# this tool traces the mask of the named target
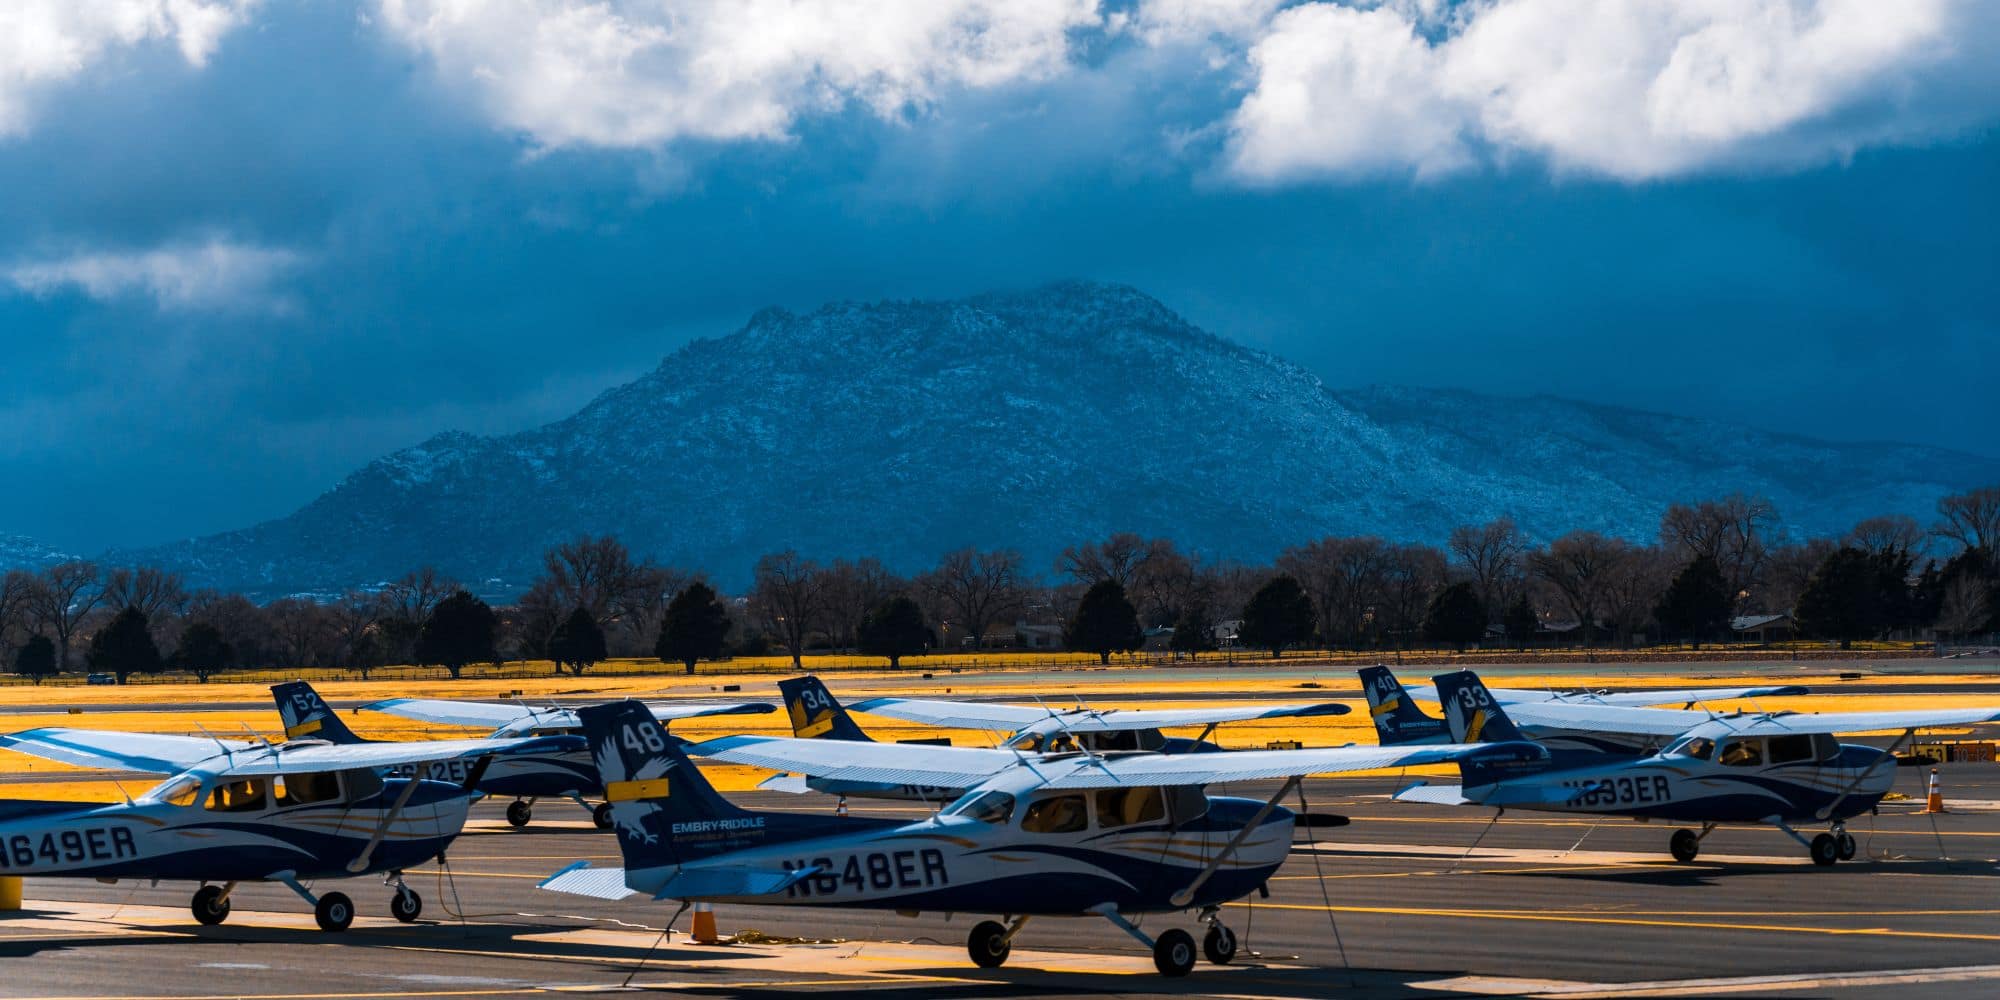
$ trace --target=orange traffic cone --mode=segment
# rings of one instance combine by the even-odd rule
[[[693,906],[691,936],[695,942],[703,944],[716,944],[720,940],[715,918],[711,904],[704,902],[696,902]]]
[[[1930,770],[1928,786],[1927,803],[1923,812],[1927,814],[1939,814],[1948,812],[1944,804],[1938,772],[1935,767]]]
[[[836,815],[839,817],[845,817],[849,814],[846,795],[838,796],[836,808]]]

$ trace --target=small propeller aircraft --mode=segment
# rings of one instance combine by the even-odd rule
[[[1495,746],[1356,747],[1173,755],[1143,752],[1031,755],[1014,748],[966,748],[751,736],[726,737],[685,747],[694,754],[723,761],[841,779],[967,789],[958,799],[930,818],[914,821],[743,810],[721,797],[642,705],[630,701],[580,709],[583,732],[604,779],[625,867],[599,869],[578,861],[540,884],[545,889],[604,899],[642,895],[683,901],[1008,914],[1009,922],[982,921],[969,933],[968,952],[980,967],[995,968],[1007,959],[1014,935],[1034,916],[1101,916],[1151,949],[1158,971],[1173,977],[1190,972],[1197,956],[1192,936],[1178,927],[1150,936],[1132,923],[1134,915],[1191,911],[1208,929],[1202,950],[1212,962],[1227,963],[1236,955],[1236,935],[1220,921],[1222,904],[1262,889],[1289,853],[1294,826],[1342,826],[1345,818],[1292,812],[1280,805],[1306,775],[1482,757],[1542,756],[1534,744]],[[1207,795],[1209,783],[1283,778],[1285,782],[1267,801]]]
[[[1351,708],[1341,703],[1249,705],[1193,709],[1100,710],[898,698],[874,698],[854,704],[853,710],[943,728],[997,731],[1009,734],[1001,746],[1028,754],[1145,751],[1173,754],[1215,752],[1225,749],[1207,740],[1219,724],[1262,719],[1347,715]],[[778,681],[795,738],[874,742],[816,676],[807,675]],[[901,785],[782,775],[766,780],[759,788],[792,792],[819,791],[835,795],[942,802],[956,797],[963,788]],[[1195,739],[1165,737],[1161,728],[1206,726]]]
[[[1460,786],[1411,785],[1395,796],[1403,801],[1654,818],[1700,825],[1674,831],[1668,844],[1673,858],[1693,862],[1703,839],[1722,823],[1761,823],[1777,827],[1805,847],[1815,865],[1828,866],[1853,857],[1857,846],[1844,821],[1875,808],[1894,783],[1895,753],[1921,728],[2000,722],[2000,708],[1980,708],[1804,714],[1776,712],[1722,715],[1676,710],[1542,702],[1532,706],[1539,719],[1571,728],[1665,738],[1668,744],[1657,753],[1641,756],[1572,751],[1538,759],[1462,759]],[[1493,741],[1509,747],[1525,737],[1510,717],[1528,706],[1502,704],[1473,673],[1467,671],[1435,677],[1453,739],[1467,742]],[[1902,730],[1889,750],[1836,742],[1834,734]],[[1808,840],[1794,826],[1822,823],[1829,828]]]
[[[1630,755],[1649,753],[1662,746],[1660,736],[1578,728],[1569,717],[1551,717],[1536,710],[1543,705],[1565,706],[1636,707],[1682,703],[1684,711],[1701,702],[1733,701],[1758,697],[1804,695],[1809,689],[1797,685],[1724,688],[1669,689],[1623,692],[1554,692],[1514,689],[1487,689],[1493,699],[1510,707],[1515,722],[1528,737],[1555,750],[1582,750]],[[1381,745],[1451,742],[1445,720],[1428,716],[1415,705],[1415,699],[1438,701],[1437,690],[1429,684],[1405,689],[1388,666],[1379,664],[1359,670],[1360,680]],[[1683,717],[1689,726],[1709,717],[1707,713],[1690,711]]]
[[[608,805],[587,802],[586,796],[600,795],[602,786],[588,751],[579,745],[572,749],[544,754],[515,754],[493,760],[471,788],[481,795],[513,797],[505,812],[509,824],[518,828],[530,824],[535,803],[542,798],[569,799],[590,813],[598,829],[610,828]],[[391,699],[361,708],[432,723],[493,729],[491,738],[576,734],[577,722],[573,711],[555,707],[538,708],[516,703],[487,703],[421,699]],[[288,739],[314,737],[340,746],[373,743],[354,733],[307,682],[295,681],[271,687]],[[662,721],[717,715],[762,714],[776,711],[768,702],[737,703],[658,703],[651,708]],[[426,777],[463,783],[468,778],[466,761],[447,759],[428,763]],[[416,765],[405,766],[405,776],[416,776]]]
[[[72,802],[0,800],[0,875],[199,881],[190,909],[201,924],[218,924],[229,916],[231,891],[242,881],[280,882],[313,906],[318,926],[327,931],[346,930],[355,915],[352,901],[342,892],[312,892],[305,882],[381,873],[395,889],[390,911],[400,922],[415,921],[422,909],[421,897],[404,883],[401,871],[441,855],[463,828],[471,799],[465,784],[476,783],[487,762],[517,753],[532,755],[577,746],[578,737],[440,741],[339,747],[320,741],[269,743],[184,736],[44,728],[0,736],[0,747],[73,765],[172,775],[137,799],[90,807]],[[471,762],[465,783],[383,776],[383,770],[448,762]]]

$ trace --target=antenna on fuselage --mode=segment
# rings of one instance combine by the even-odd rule
[[[194,722],[195,727],[204,735],[217,743],[219,750],[225,759],[233,763],[233,752],[228,744],[213,733],[199,722]]]

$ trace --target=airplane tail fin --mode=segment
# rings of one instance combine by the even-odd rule
[[[1476,674],[1469,670],[1435,676],[1434,681],[1453,743],[1465,743],[1526,741],[1527,737],[1510,720],[1500,703],[1490,692]]]
[[[855,722],[840,703],[816,676],[808,674],[799,677],[782,679],[778,682],[795,738],[818,738],[856,742],[874,742]]]
[[[342,745],[372,742],[356,735],[324,701],[308,682],[294,681],[271,686],[271,690],[283,723],[287,739],[319,739]]]
[[[1427,715],[1419,709],[1390,669],[1382,664],[1360,669],[1359,674],[1380,745],[1392,746],[1445,741],[1448,737],[1444,721]]]
[[[721,797],[681,749],[682,741],[668,734],[643,703],[630,700],[582,708],[577,713],[603,783],[626,869],[677,866],[764,842],[766,817],[739,808]]]

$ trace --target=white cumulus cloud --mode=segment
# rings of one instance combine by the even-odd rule
[[[212,237],[205,241],[175,244],[130,252],[89,252],[14,264],[5,270],[6,279],[23,292],[43,298],[75,291],[96,300],[113,301],[141,296],[163,311],[221,310],[287,312],[294,308],[293,301],[274,286],[303,261],[295,251],[243,244]]]
[[[444,81],[468,89],[488,116],[544,146],[650,147],[685,138],[727,141],[784,139],[799,116],[859,104],[886,118],[930,107],[951,89],[991,87],[1056,75],[1070,67],[1071,32],[1101,23],[1094,0],[494,0],[380,0],[378,22],[390,36],[426,55]]]
[[[1947,136],[2000,114],[1994,10],[1974,0],[1655,0],[1481,0],[1442,14],[1427,5],[1390,4],[1368,9],[1313,2],[1277,13],[1248,51],[1253,87],[1230,118],[1229,168],[1239,177],[1260,182],[1390,171],[1424,174],[1528,154],[1556,169],[1638,181],[1723,167],[1796,166],[1836,159],[1864,146]]]
[[[0,4],[0,135],[23,132],[31,122],[33,97],[43,89],[72,78],[106,56],[109,50],[159,41],[171,42],[190,66],[204,66],[224,35],[244,21],[257,0],[7,0]]]

